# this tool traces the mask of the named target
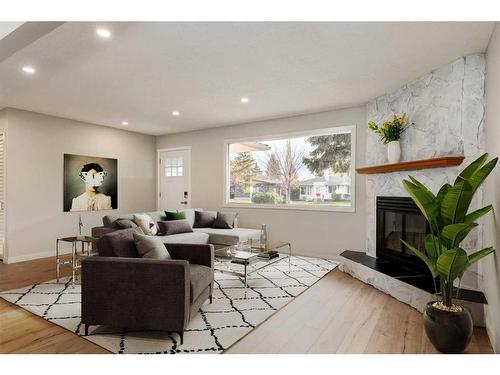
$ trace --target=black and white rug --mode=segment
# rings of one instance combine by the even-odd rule
[[[290,269],[286,259],[269,266],[250,275],[248,279],[249,287],[245,290],[243,282],[239,277],[215,271],[214,303],[205,302],[198,315],[193,318],[184,334],[184,342],[181,346],[178,334],[158,331],[134,331],[91,325],[88,336],[84,336],[80,318],[81,302],[80,286],[71,284],[69,278],[60,279],[59,283],[52,281],[0,293],[0,297],[79,335],[114,353],[156,353],[160,354],[193,353],[221,353],[295,298],[337,266],[336,262],[317,258],[292,256]]]

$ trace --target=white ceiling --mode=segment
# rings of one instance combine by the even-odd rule
[[[358,105],[397,87],[461,56],[485,51],[494,25],[488,22],[446,23],[163,23],[98,23],[71,22],[63,24],[0,62],[0,107],[14,107],[123,129],[121,121],[129,121],[126,129],[154,135],[200,129]],[[106,26],[112,31],[112,39],[103,40],[96,37],[95,30],[99,26]],[[26,76],[20,68],[28,63],[37,69],[36,75]],[[242,96],[251,98],[248,104],[239,103]],[[182,112],[178,118],[171,115],[173,110]]]

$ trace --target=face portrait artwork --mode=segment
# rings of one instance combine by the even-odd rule
[[[96,157],[68,154],[64,154],[64,212],[77,211],[86,211],[109,210],[117,208],[117,159]]]

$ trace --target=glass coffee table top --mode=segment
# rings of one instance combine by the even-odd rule
[[[214,256],[222,261],[232,260],[240,262],[245,261],[251,261],[257,259],[270,260],[262,257],[263,253],[273,252],[282,255],[277,250],[281,248],[285,248],[291,245],[287,242],[277,241],[275,242],[268,242],[267,244],[253,243],[246,243],[235,245],[221,247],[215,250]],[[288,250],[288,255],[291,255],[290,248]]]
[[[265,252],[266,251],[272,251],[289,246],[290,244],[291,243],[280,241],[271,241],[264,244],[262,244],[258,242],[256,243],[251,243],[250,247],[251,247],[252,250],[257,251]]]
[[[245,242],[237,245],[229,246],[223,246],[215,250],[215,270],[220,272],[229,273],[243,278],[245,290],[247,286],[247,277],[251,274],[282,260],[288,259],[288,266],[290,269],[290,262],[292,254],[291,244],[287,242],[269,242],[264,246],[258,243]],[[284,252],[278,252],[279,248],[284,248]]]

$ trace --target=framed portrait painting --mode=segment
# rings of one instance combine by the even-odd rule
[[[64,154],[64,198],[63,200],[64,212],[108,210],[117,209],[117,159],[69,154]]]

